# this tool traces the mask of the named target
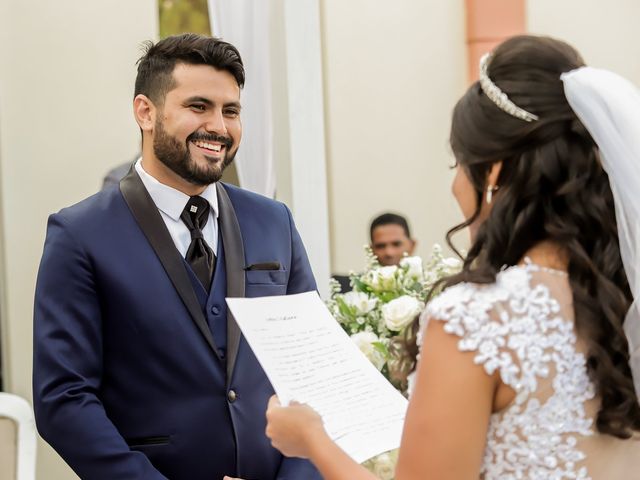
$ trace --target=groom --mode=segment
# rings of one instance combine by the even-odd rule
[[[244,83],[244,67],[234,46],[214,38],[187,34],[168,38],[150,46],[139,62],[133,110],[143,138],[142,157],[118,185],[51,216],[36,288],[34,324],[34,404],[38,430],[82,479],[128,479],[215,480],[227,475],[257,480],[321,478],[309,462],[283,458],[266,439],[264,411],[273,389],[226,307],[225,297],[253,297],[304,292],[316,289],[306,253],[288,209],[282,204],[217,181],[232,161],[241,139],[240,91]]]

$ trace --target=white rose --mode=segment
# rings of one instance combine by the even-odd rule
[[[389,302],[381,307],[382,313],[387,329],[394,331],[399,331],[411,323],[415,316],[419,314],[423,307],[422,303],[414,297],[408,295],[404,295]]]
[[[356,309],[356,315],[365,315],[375,308],[377,304],[377,298],[370,298],[365,292],[350,291],[343,295],[342,299],[348,307]]]
[[[400,267],[406,268],[407,275],[419,281],[423,279],[424,275],[422,263],[422,259],[417,256],[412,256],[408,257],[404,257],[400,262]]]
[[[376,291],[385,291],[394,290],[396,287],[396,274],[398,267],[394,265],[392,266],[388,266],[376,268],[367,272],[363,281]]]
[[[367,272],[362,279],[364,283],[368,285],[375,290],[379,289],[380,281],[378,269],[374,269]]]
[[[386,282],[395,280],[395,274],[398,268],[394,265],[390,266],[386,266],[378,268],[380,277],[381,282]]]
[[[446,266],[448,269],[453,270],[459,270],[462,266],[462,262],[460,259],[451,257],[447,257],[442,260],[442,264]]]
[[[376,477],[382,480],[393,480],[395,473],[395,462],[389,454],[385,453],[378,456],[374,458],[374,465],[373,472]]]
[[[352,335],[350,337],[363,354],[371,361],[378,370],[381,370],[386,361],[383,355],[372,344],[381,340],[372,332],[364,331]]]

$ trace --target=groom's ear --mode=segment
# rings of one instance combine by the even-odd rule
[[[155,124],[155,118],[157,113],[157,109],[151,100],[145,95],[139,94],[134,98],[133,105],[134,117],[141,130],[148,133],[152,131]]]

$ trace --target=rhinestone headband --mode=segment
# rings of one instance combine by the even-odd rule
[[[534,121],[540,118],[536,115],[531,113],[519,107],[511,101],[508,97],[490,78],[488,74],[488,65],[491,57],[491,53],[485,53],[480,60],[480,67],[479,80],[481,88],[484,93],[494,104],[507,113],[515,117],[528,122]]]

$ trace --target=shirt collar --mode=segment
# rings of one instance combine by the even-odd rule
[[[135,164],[135,168],[144,185],[158,209],[176,221],[180,221],[180,216],[190,197],[184,193],[160,182],[144,170],[141,163],[140,157]],[[211,208],[215,218],[218,218],[218,203],[216,187],[216,183],[212,183],[199,195],[209,202]]]

